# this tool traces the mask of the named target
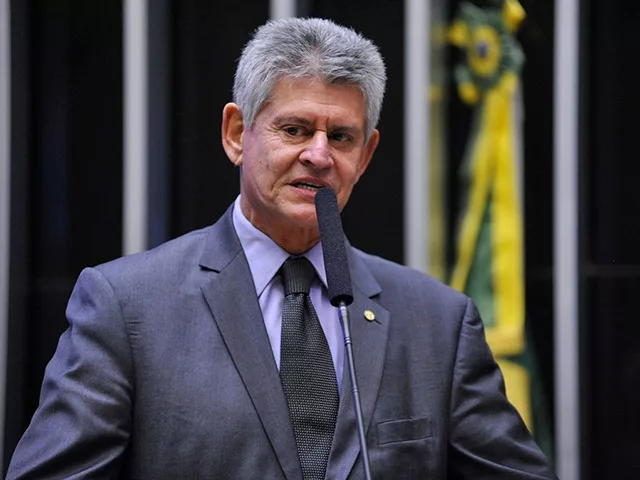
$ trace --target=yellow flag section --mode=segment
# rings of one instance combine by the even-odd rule
[[[475,108],[475,118],[463,168],[463,209],[458,226],[456,259],[450,279],[451,286],[469,295],[477,305],[483,318],[488,342],[505,378],[507,395],[531,430],[532,425],[529,372],[516,360],[525,354],[525,336],[523,223],[519,187],[518,159],[519,149],[514,112],[514,99],[518,86],[518,74],[524,57],[513,35],[525,14],[518,2],[510,1],[496,1],[494,7],[482,9],[472,4],[462,4],[459,15],[450,32],[451,42],[466,50],[465,62],[456,69],[460,97]]]
[[[451,281],[452,287],[465,292],[487,208],[491,208],[491,250],[492,264],[487,266],[491,271],[492,284],[488,293],[492,294],[494,304],[493,321],[486,328],[488,342],[504,374],[508,396],[524,418],[525,422],[530,425],[529,383],[527,370],[506,358],[523,354],[525,346],[524,329],[524,293],[522,219],[520,202],[517,190],[519,184],[514,163],[515,152],[513,122],[512,96],[517,83],[516,76],[506,73],[498,84],[486,94],[483,104],[480,125],[473,150],[471,181],[467,211],[463,218],[459,234],[457,259]]]

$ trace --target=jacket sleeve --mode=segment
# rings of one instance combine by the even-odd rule
[[[483,323],[473,303],[468,300],[461,327],[457,349],[452,387],[452,396],[450,432],[449,465],[450,478],[479,480],[488,479],[551,479],[556,478],[548,464],[546,458],[535,443],[515,408],[509,403],[505,395],[504,382],[500,371],[485,340]]]
[[[103,275],[96,269],[86,269],[81,273],[70,299],[66,312],[69,326],[60,339],[56,351],[45,372],[39,405],[27,429],[14,452],[7,475],[7,479],[34,478],[113,478],[118,476],[124,451],[128,442],[132,415],[133,371],[132,353],[120,305],[111,286]]]

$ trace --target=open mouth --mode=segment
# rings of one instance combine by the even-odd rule
[[[323,186],[304,182],[297,182],[293,184],[294,187],[311,191],[316,191]]]

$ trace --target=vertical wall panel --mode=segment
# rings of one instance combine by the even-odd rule
[[[404,258],[407,265],[425,272],[429,270],[429,239],[430,189],[429,166],[430,162],[429,147],[429,100],[428,95],[430,80],[429,76],[430,56],[430,3],[423,0],[408,0],[404,1],[405,15],[404,70],[405,76],[404,109],[404,144],[405,148],[404,167]]]
[[[147,111],[148,133],[148,177],[147,240],[149,247],[153,247],[169,239],[170,213],[170,203],[169,199],[171,180],[170,169],[172,112],[171,111],[171,72],[173,55],[171,45],[172,0],[154,0],[152,7],[148,11],[148,107]]]
[[[579,76],[579,0],[557,0],[556,5],[556,34],[554,94],[554,292],[554,311],[556,423],[556,446],[557,470],[559,477],[568,480],[580,479],[579,418],[579,367],[578,256],[579,252],[578,233],[578,141],[579,125],[578,120]]]
[[[528,342],[535,354],[539,373],[539,384],[537,388],[537,399],[546,413],[549,429],[549,441],[553,439],[554,412],[553,275],[553,136],[554,6],[552,2],[538,2],[534,0],[522,1],[527,14],[519,35],[526,57],[522,78],[522,85],[525,116],[524,129],[524,212],[526,299],[526,315]]]
[[[150,82],[148,73],[149,61],[148,36],[148,0],[125,0],[123,11],[124,36],[123,40],[124,56],[124,125],[123,132],[124,140],[123,177],[124,181],[123,198],[123,253],[128,254],[140,252],[148,248],[148,175],[149,123],[148,107],[149,99],[148,86]]]
[[[173,3],[173,48],[172,149],[171,224],[170,235],[175,236],[210,224],[220,216],[239,193],[239,173],[227,158],[221,144],[221,128],[222,110],[225,104],[232,100],[233,77],[237,60],[251,33],[269,19],[269,2],[253,2],[250,9],[245,2],[227,2],[200,0],[180,0]]]
[[[10,205],[11,178],[10,157],[10,114],[11,110],[10,91],[11,86],[10,41],[10,6],[8,0],[0,0],[0,465],[2,465],[2,458],[4,439],[5,415],[7,341],[8,320],[9,276]]]
[[[640,4],[621,0],[583,1],[583,25],[585,29],[583,51],[585,87],[583,97],[584,110],[581,161],[583,228],[584,237],[581,261],[584,341],[583,356],[583,440],[585,447],[582,479],[597,480],[603,478],[640,478],[640,443],[637,432],[640,421],[640,389],[637,382],[640,377],[640,326],[638,322],[637,300],[640,289],[640,192],[638,188],[640,137],[636,131],[640,99],[632,66],[637,56],[637,20],[640,13]]]
[[[5,398],[5,417],[2,473],[6,472],[11,454],[25,426],[25,419],[28,414],[26,404],[28,396],[25,364],[28,357],[28,351],[24,346],[27,338],[28,288],[28,268],[30,223],[28,219],[30,208],[29,184],[28,179],[30,172],[30,105],[29,90],[31,77],[30,72],[29,51],[30,47],[29,2],[15,0],[10,3],[11,13],[10,51],[11,59],[11,106],[10,119],[11,125],[10,140],[11,152],[10,245],[8,328],[7,360],[6,381],[11,387]]]
[[[297,16],[297,0],[269,0],[269,17],[272,19],[279,19],[293,17]]]

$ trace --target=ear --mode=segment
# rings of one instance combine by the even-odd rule
[[[244,125],[242,113],[239,106],[234,103],[227,103],[223,110],[222,128],[221,130],[223,147],[228,157],[233,164],[237,166],[242,166],[242,155],[243,151],[242,140],[244,129]]]
[[[374,129],[363,150],[363,152],[359,162],[358,167],[356,178],[356,183],[364,173],[368,167],[372,159],[374,153],[378,145],[380,136],[378,130]]]

